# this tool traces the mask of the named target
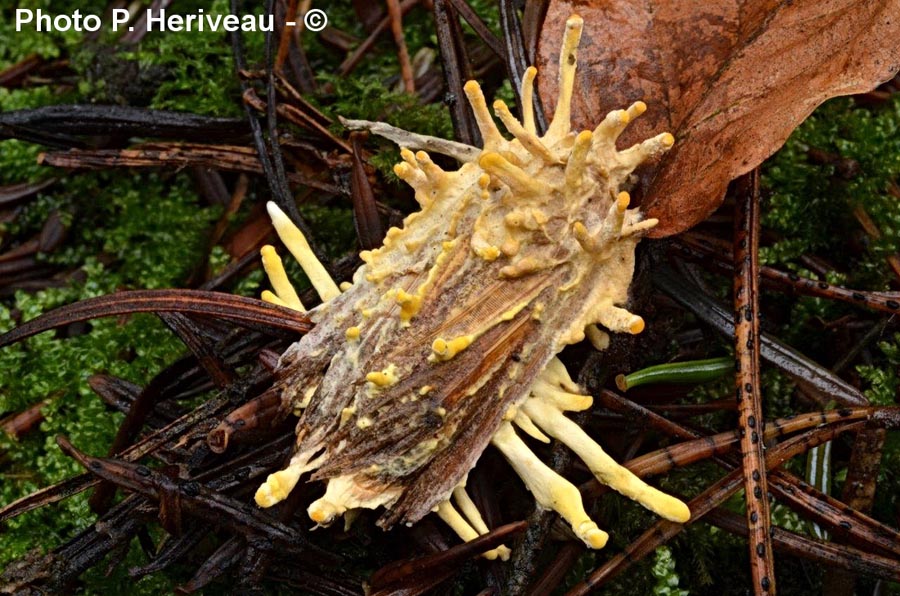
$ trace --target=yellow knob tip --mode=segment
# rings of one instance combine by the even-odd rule
[[[596,528],[586,533],[585,537],[587,541],[593,549],[600,549],[604,548],[608,540],[608,534],[600,529]]]
[[[642,332],[645,328],[645,324],[644,320],[640,317],[636,316],[632,321],[629,326],[629,332],[632,334],[638,334]]]
[[[465,83],[464,87],[464,91],[468,94],[480,92],[480,85],[474,80],[470,80]]]
[[[488,152],[483,154],[479,159],[479,165],[483,168],[492,168],[496,167],[504,161],[502,156],[495,152]]]
[[[679,523],[684,523],[688,522],[691,518],[691,513],[687,505],[679,501],[679,506],[672,516],[672,521]]]

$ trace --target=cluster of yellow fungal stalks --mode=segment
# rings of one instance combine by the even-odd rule
[[[558,512],[579,539],[592,548],[602,548],[609,537],[586,514],[577,487],[545,465],[518,435],[519,430],[540,441],[560,440],[583,460],[598,480],[667,519],[684,523],[691,515],[684,503],[651,487],[616,462],[565,413],[590,408],[593,399],[584,395],[555,356],[564,346],[588,338],[600,350],[610,341],[605,331],[641,333],[645,321],[616,304],[626,303],[638,234],[657,223],[629,207],[630,197],[624,189],[635,166],[672,146],[672,136],[666,132],[620,152],[614,143],[627,124],[647,109],[643,102],[610,113],[594,131],[570,132],[570,107],[582,21],[577,15],[568,20],[560,61],[560,93],[551,125],[544,136],[537,136],[532,104],[536,68],[526,70],[521,91],[524,107],[520,122],[500,100],[494,103],[494,112],[514,139],[508,141],[495,126],[478,83],[470,80],[464,88],[485,144],[483,148],[412,134],[380,123],[346,122],[388,137],[405,147],[395,173],[413,187],[422,210],[407,217],[403,229],[391,228],[383,248],[361,254],[365,264],[354,277],[354,284],[338,287],[315,257],[303,235],[272,202],[268,207],[276,232],[309,277],[324,304],[311,312],[318,325],[332,325],[343,343],[324,375],[308,386],[291,388],[287,395],[295,409],[306,407],[317,390],[337,392],[340,383],[357,386],[333,417],[336,430],[355,423],[355,432],[377,432],[379,410],[368,405],[397,392],[397,404],[420,403],[443,422],[446,437],[456,432],[450,407],[428,405],[445,389],[431,380],[431,370],[451,371],[460,359],[477,357],[470,351],[493,352],[525,328],[536,337],[522,352],[542,358],[543,372],[529,378],[530,388],[515,385],[526,369],[516,358],[491,375],[508,375],[494,399],[516,395],[497,421],[490,442],[503,454],[542,507]],[[427,437],[403,455],[347,474],[329,476],[325,494],[308,507],[310,519],[324,526],[354,508],[393,507],[406,489],[405,480],[446,447],[440,435]],[[344,447],[327,443],[324,431],[305,429],[298,437],[298,450],[287,468],[271,475],[256,493],[256,503],[266,508],[286,498],[304,473],[318,469]],[[464,474],[431,508],[465,541],[489,530],[466,491]],[[265,246],[261,255],[274,292],[264,291],[262,299],[299,310],[305,310],[273,247]],[[388,353],[398,338],[415,338],[425,344],[408,346],[409,357],[376,369],[363,369],[361,362],[375,361],[372,351]],[[458,171],[444,171],[425,150],[446,154],[463,163]],[[484,556],[506,559],[510,550],[500,546]],[[467,301],[468,308],[456,308],[452,300]],[[479,303],[479,288],[487,298]]]

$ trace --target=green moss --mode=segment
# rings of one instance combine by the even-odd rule
[[[884,266],[884,256],[900,251],[900,201],[890,193],[900,170],[900,96],[895,96],[886,105],[873,109],[856,106],[850,99],[832,100],[820,108],[796,130],[784,147],[764,167],[764,183],[768,197],[763,214],[763,225],[783,236],[775,244],[761,250],[762,261],[772,264],[789,262],[804,254],[823,254],[849,272],[848,283],[861,287],[884,288],[891,272]],[[850,211],[862,207],[877,224],[883,236],[880,240],[867,239]],[[829,159],[812,159],[809,150],[825,152]]]
[[[19,232],[27,232],[52,209],[70,211],[72,245],[47,261],[78,269],[79,275],[65,287],[47,289],[32,294],[18,292],[12,302],[0,307],[0,332],[13,328],[15,311],[24,322],[58,306],[82,299],[111,293],[120,288],[177,287],[198,261],[204,242],[204,230],[215,219],[216,209],[199,208],[185,176],[165,180],[155,175],[133,176],[123,174],[71,178],[62,190],[29,205],[19,224]],[[3,504],[81,471],[75,462],[62,454],[54,442],[57,435],[66,435],[80,448],[94,455],[105,455],[122,415],[111,412],[88,387],[89,376],[101,372],[142,384],[184,350],[180,343],[156,317],[138,314],[125,320],[113,318],[93,320],[88,332],[64,338],[50,331],[0,350],[0,370],[17,372],[0,376],[0,412],[16,412],[48,399],[40,432],[30,433],[20,443],[3,436],[0,446],[6,457],[0,500]],[[45,543],[48,548],[93,522],[82,495],[13,520],[7,532],[0,533],[0,566],[34,546],[35,528],[56,538]],[[100,220],[109,227],[95,227]]]
[[[892,406],[897,405],[898,390],[900,390],[900,380],[897,372],[900,368],[900,334],[894,334],[892,338],[879,342],[878,347],[881,353],[880,363],[860,365],[855,368],[868,386],[865,390],[865,395],[873,405],[886,406]]]
[[[0,185],[32,182],[53,175],[51,171],[38,165],[37,158],[43,149],[36,145],[15,140],[1,140],[0,146]],[[5,112],[22,109],[33,108],[56,104],[64,100],[67,96],[60,96],[47,87],[38,87],[34,88],[9,90],[0,87],[0,112]]]
[[[344,79],[329,75],[322,75],[321,79],[334,90],[327,97],[327,103],[320,97],[319,106],[336,120],[338,116],[350,119],[360,119],[386,122],[400,128],[421,134],[445,138],[453,138],[453,130],[449,112],[442,104],[420,105],[415,96],[397,92],[386,92],[383,82],[374,76],[353,77]],[[394,144],[382,139],[372,139],[372,143],[379,149],[370,161],[383,176],[394,182],[398,180],[393,172],[393,166],[400,161],[399,149]],[[335,125],[335,131],[340,130],[341,126]]]
[[[64,304],[125,289],[179,287],[201,259],[210,225],[220,210],[201,206],[188,176],[116,171],[68,175],[32,200],[12,223],[0,225],[0,235],[15,244],[37,234],[52,211],[69,227],[65,244],[52,254],[38,257],[59,270],[76,272],[66,285],[30,294],[22,292],[0,303],[0,332]],[[67,435],[76,446],[94,455],[105,455],[122,417],[112,411],[88,388],[88,377],[103,372],[143,384],[185,349],[156,316],[139,315],[126,318],[100,319],[61,335],[50,331],[0,351],[0,370],[17,373],[0,375],[0,415],[16,412],[46,400],[43,423],[19,441],[0,435],[4,480],[0,485],[0,503],[4,504],[82,471],[74,461],[63,455],[54,442],[57,435]],[[80,85],[61,94],[54,88],[41,86],[12,90],[0,89],[0,111],[96,100],[137,103],[141,94],[150,106],[218,115],[240,115],[240,100],[226,35],[151,35],[130,53],[109,53],[103,45],[81,44],[81,34],[9,33],[8,13],[0,10],[0,68],[36,52],[47,58],[68,57],[80,77]],[[45,550],[60,544],[94,521],[83,494],[10,520],[0,535],[0,567],[36,546],[35,536],[45,537],[39,543]],[[38,166],[35,159],[43,148],[18,141],[0,141],[0,184],[34,181],[62,174],[59,170]],[[127,578],[125,565],[106,578],[101,568],[85,573],[85,593],[171,593],[170,581],[163,575],[134,582]],[[143,81],[137,95],[121,96],[135,73],[154,73],[159,80]],[[106,2],[94,2],[98,6],[79,4],[81,11],[103,12]],[[257,54],[262,40],[247,39],[249,50]],[[137,565],[145,556],[133,550],[127,560]],[[75,10],[67,4],[54,3],[54,11]],[[211,8],[221,10],[228,3],[219,1]],[[50,3],[19,3],[45,7]],[[186,3],[177,10],[191,9]]]
[[[235,70],[231,46],[227,33],[207,31],[193,31],[188,34],[151,34],[133,51],[123,56],[138,61],[141,69],[153,71],[156,66],[163,75],[150,103],[153,108],[185,111],[212,116],[238,116],[242,115],[239,84],[234,74]],[[198,8],[203,8],[205,13],[213,16],[230,14],[228,0],[215,0],[211,2],[189,2],[172,6],[174,12],[185,14],[195,13]],[[245,33],[242,38],[249,56],[262,56],[263,33]]]
[[[18,62],[32,54],[36,54],[44,59],[54,59],[62,57],[70,50],[82,44],[83,34],[73,30],[64,32],[54,31],[46,31],[38,32],[34,23],[23,26],[21,31],[15,31],[15,9],[40,9],[47,15],[72,14],[77,9],[84,14],[102,14],[108,4],[102,0],[90,0],[86,2],[71,0],[20,0],[13,6],[0,8],[0,70]]]
[[[664,547],[658,547],[655,552],[653,566],[651,571],[657,582],[653,589],[653,596],[688,596],[690,592],[679,588],[679,578],[675,568],[675,561],[672,555],[671,549]]]
[[[900,97],[878,109],[862,109],[847,100],[832,101],[815,113],[765,167],[765,228],[778,239],[763,250],[763,260],[808,275],[798,257],[812,253],[835,262],[845,273],[828,280],[863,288],[885,288],[889,275],[883,257],[900,249],[900,203],[889,193],[900,170]],[[53,266],[79,273],[67,286],[6,298],[0,308],[0,332],[60,305],[124,288],[178,287],[197,263],[217,211],[200,205],[187,177],[119,172],[69,175],[35,199],[13,223],[0,227],[0,233],[18,243],[38,232],[51,211],[59,213],[71,229],[64,247],[43,259]],[[49,398],[42,427],[19,442],[0,436],[5,481],[0,486],[0,504],[81,471],[55,447],[55,435],[64,433],[89,454],[104,454],[121,416],[110,412],[86,385],[90,373],[105,372],[142,384],[183,349],[155,317],[144,315],[124,319],[103,319],[59,334],[47,333],[0,351],[0,369],[18,374],[0,376],[0,414],[17,411]],[[79,86],[62,92],[46,87],[0,92],[0,111],[79,101],[117,102],[220,116],[240,116],[242,110],[228,38],[223,33],[150,34],[135,48],[110,48],[108,37],[93,45],[81,43],[81,34],[10,33],[10,9],[0,9],[0,69],[35,52],[47,58],[67,57],[80,78]],[[303,39],[308,58],[325,91],[313,100],[329,115],[380,120],[424,134],[452,138],[450,114],[443,104],[420,105],[415,97],[397,92],[397,52],[389,34],[382,37],[349,78],[332,77],[343,57],[321,44],[321,36],[306,34]],[[604,591],[610,594],[648,593],[715,592],[736,593],[746,585],[745,541],[703,524],[693,524],[651,561],[643,561]],[[93,521],[83,495],[11,520],[0,535],[0,566],[34,546],[34,535],[46,536],[45,548],[59,544]],[[782,300],[787,320],[774,323],[776,332],[816,357],[815,346],[828,346],[827,335],[815,321],[835,319],[851,307],[817,299],[788,300],[767,295],[765,301]],[[329,256],[341,257],[354,242],[351,210],[342,205],[301,207]],[[900,337],[883,340],[873,362],[857,369],[873,402],[892,403],[897,393]],[[111,578],[98,568],[85,573],[85,593],[164,593],[172,591],[168,574],[133,583],[121,570],[144,560],[135,547]],[[41,148],[15,141],[0,142],[0,185],[38,179],[61,173],[34,163]],[[874,513],[884,519],[894,514],[900,487],[900,439],[889,436]],[[608,519],[616,521],[615,545],[619,548],[656,520],[649,513],[617,496],[604,499]],[[663,489],[691,496],[722,473],[712,464],[691,466],[660,479]],[[417,7],[404,18],[410,55],[434,53],[437,47],[429,12]],[[763,377],[766,411],[772,417],[795,412],[792,384],[782,375],[766,369]],[[331,24],[361,40],[367,36],[348,1],[326,7]],[[388,180],[399,155],[392,145],[372,138],[373,162]],[[842,176],[834,164],[813,163],[807,154],[812,147],[859,163],[855,176]],[[802,593],[810,588],[803,569],[782,559],[778,575],[801,578],[780,583],[783,593]],[[227,13],[227,0],[190,0],[174,4],[169,11]],[[885,235],[880,241],[869,241],[849,212],[861,204]],[[696,389],[691,400],[723,398],[732,395],[731,379]],[[497,3],[475,0],[471,5],[495,33],[500,33]],[[611,555],[589,551],[570,574],[570,584]],[[53,11],[103,11],[107,0],[53,3]],[[244,35],[250,68],[262,65],[262,35]],[[734,414],[720,413],[691,421],[712,428],[733,428]],[[236,293],[257,295],[263,272],[257,271],[238,283]],[[777,506],[774,513],[779,524],[800,528],[797,516]],[[211,265],[218,271],[230,258],[219,246],[212,251]],[[512,90],[507,83],[496,94],[512,105]],[[739,494],[727,503],[731,511],[742,512]],[[50,0],[31,1],[19,5],[50,8]],[[295,263],[286,260],[292,276],[300,278]],[[727,580],[736,588],[719,589]],[[468,40],[475,35],[464,25]]]

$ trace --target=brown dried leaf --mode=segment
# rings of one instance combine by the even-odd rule
[[[593,128],[610,111],[644,99],[650,109],[623,134],[623,147],[667,130],[676,136],[676,146],[658,163],[644,168],[637,192],[648,216],[660,218],[660,225],[650,234],[658,238],[682,232],[703,220],[720,205],[729,181],[751,170],[780,147],[793,129],[824,100],[836,96],[868,91],[900,70],[900,0],[646,0],[637,3],[632,0],[550,0],[538,50],[539,85],[548,115],[553,112],[557,91],[558,47],[566,18],[578,12],[585,20],[573,108],[573,129]]]

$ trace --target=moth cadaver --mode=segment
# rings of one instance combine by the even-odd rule
[[[592,131],[570,132],[570,106],[583,19],[574,15],[567,21],[560,59],[559,99],[546,135],[537,137],[531,105],[536,68],[527,69],[522,85],[523,121],[516,120],[501,100],[493,109],[514,139],[506,140],[492,121],[479,85],[471,80],[464,88],[483,139],[483,148],[413,134],[378,123],[346,121],[349,126],[367,128],[402,144],[402,160],[394,172],[414,188],[421,210],[406,217],[402,229],[390,228],[381,249],[361,253],[363,262],[350,283],[339,288],[312,254],[302,234],[272,202],[268,209],[280,238],[308,274],[323,303],[308,313],[317,326],[280,356],[274,391],[279,392],[282,407],[299,415],[295,450],[288,467],[269,476],[254,498],[264,508],[284,500],[304,474],[327,482],[325,494],[308,507],[310,519],[326,526],[351,509],[385,507],[378,525],[412,524],[434,510],[465,541],[489,531],[465,489],[466,476],[490,443],[502,453],[543,508],[556,510],[588,547],[602,548],[609,537],[586,515],[578,489],[539,460],[519,435],[523,432],[540,441],[560,440],[577,454],[600,481],[671,521],[685,522],[691,516],[686,504],[653,488],[611,459],[565,412],[587,409],[591,403],[555,356],[567,345],[589,338],[600,348],[609,338],[597,325],[613,332],[640,333],[644,320],[624,309],[633,272],[635,247],[642,233],[657,223],[628,208],[630,196],[622,190],[635,167],[671,147],[674,137],[664,133],[620,152],[615,141],[627,124],[647,108],[642,102],[612,112]],[[303,310],[273,247],[264,247],[261,256],[275,292],[264,292],[263,299]],[[462,163],[457,171],[444,171],[424,151],[444,153]],[[227,419],[214,432],[219,450],[225,448],[232,424]],[[485,556],[506,558],[510,551],[502,546]]]

